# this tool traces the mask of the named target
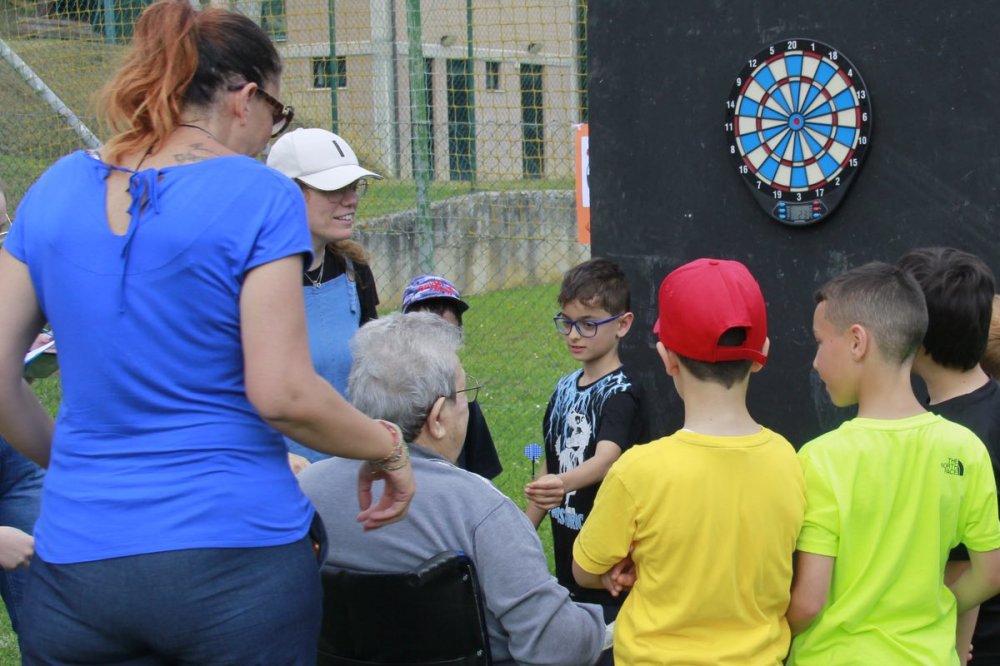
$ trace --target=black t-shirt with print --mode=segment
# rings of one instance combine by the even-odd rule
[[[634,444],[644,441],[644,420],[641,414],[641,389],[625,368],[621,367],[586,386],[579,386],[582,369],[560,379],[550,399],[543,422],[547,473],[557,474],[573,469],[594,456],[597,442],[607,440],[616,443],[624,452]],[[572,549],[574,541],[592,508],[600,483],[568,493],[564,498],[562,505],[550,511],[556,572],[559,582],[570,591],[574,600],[618,607],[626,596],[613,597],[607,591],[582,588],[575,583],[572,574]]]
[[[989,453],[996,479],[1000,479],[1000,384],[991,380],[975,391],[934,405],[927,405],[928,410],[972,430],[984,443]],[[982,603],[973,639],[973,660],[969,663],[979,665],[1000,664],[1000,595]],[[961,544],[951,552],[949,560],[968,560],[969,556],[965,547]]]

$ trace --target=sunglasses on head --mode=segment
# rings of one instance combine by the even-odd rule
[[[289,105],[285,105],[281,102],[263,90],[258,83],[255,93],[258,96],[271,107],[272,113],[272,130],[271,137],[276,137],[286,130],[289,126],[294,116],[294,108]],[[245,87],[247,83],[241,84],[231,84],[226,88],[231,91],[235,91],[240,90]]]

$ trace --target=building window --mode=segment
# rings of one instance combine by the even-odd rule
[[[319,89],[332,87],[333,74],[330,57],[312,57],[313,87]]]
[[[522,63],[520,73],[522,129],[522,170],[524,179],[535,179],[544,177],[545,136],[544,138],[544,100],[543,65]]]
[[[285,0],[263,0],[260,4],[261,17],[260,26],[271,39],[277,41],[287,41],[287,33],[285,5]]]
[[[485,61],[485,86],[486,90],[491,90],[495,91],[500,89],[500,78],[499,74],[500,70],[500,61]]]
[[[335,82],[338,89],[344,89],[348,87],[347,78],[347,65],[346,56],[336,56],[334,66]]]
[[[337,56],[331,60],[328,56],[312,58],[313,84],[313,88],[332,88],[335,84],[338,89],[342,89],[347,87],[347,77],[346,56]]]
[[[472,59],[447,59],[447,87],[449,174],[449,180],[475,181],[475,136],[473,64]]]

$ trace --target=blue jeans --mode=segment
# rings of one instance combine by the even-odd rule
[[[13,527],[31,535],[39,512],[44,472],[40,467],[23,456],[7,442],[0,437],[0,525]],[[0,591],[14,631],[19,633],[22,602],[27,569],[20,568],[12,571],[0,571]]]
[[[310,537],[288,545],[262,548],[194,549],[154,553],[73,564],[49,564],[36,556],[29,570],[22,629],[23,664],[109,664],[137,666],[168,664],[315,665],[322,610],[322,596],[319,567]]]

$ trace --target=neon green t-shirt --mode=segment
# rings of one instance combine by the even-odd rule
[[[856,418],[805,445],[798,454],[806,477],[808,507],[797,549],[836,558],[828,601],[809,629],[794,639],[789,664],[804,666],[815,664],[959,664],[955,648],[956,600],[942,580],[950,549],[960,543],[977,552],[1000,548],[997,493],[988,452],[982,442],[969,430],[928,412],[907,419],[887,420]]]
[[[602,573],[625,557],[632,543],[639,578],[617,617],[614,640],[615,662],[632,666],[672,664],[735,665],[779,665],[787,653],[791,633],[784,616],[790,599],[792,554],[805,509],[805,491],[801,469],[790,444],[780,436],[764,428],[757,434],[740,437],[712,437],[686,431],[626,451],[609,471],[574,546],[574,560],[589,573]]]

